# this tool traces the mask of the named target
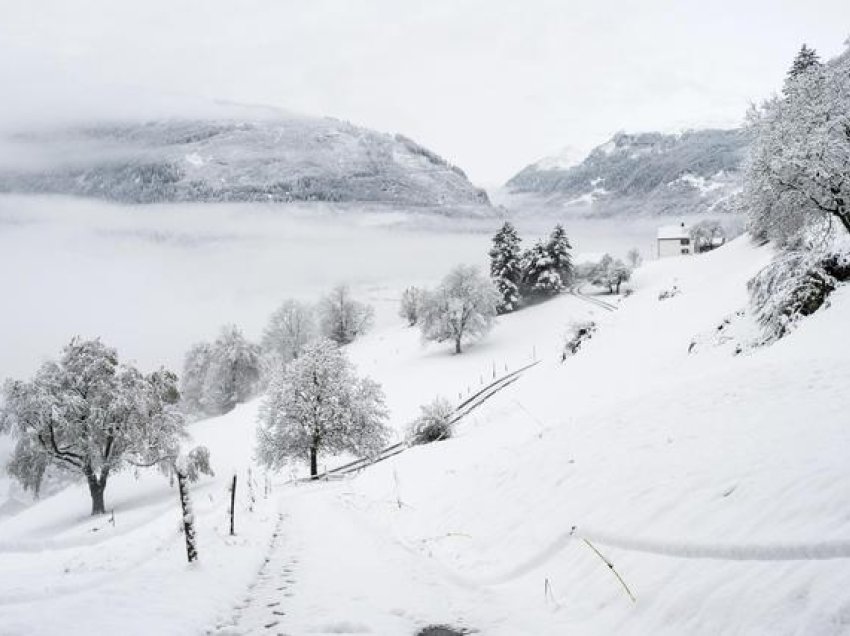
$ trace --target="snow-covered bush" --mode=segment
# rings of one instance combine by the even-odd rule
[[[222,328],[218,338],[212,343],[199,343],[190,348],[185,359],[181,386],[183,390],[183,407],[186,412],[213,415],[225,413],[233,409],[237,403],[242,403],[254,396],[259,384],[261,363],[260,358],[260,347],[246,340],[237,326],[229,325]]]
[[[430,403],[420,407],[420,415],[410,424],[408,432],[408,442],[415,445],[425,444],[450,438],[453,433],[453,417],[455,410],[454,406],[445,398],[437,397]]]
[[[423,297],[423,291],[415,286],[411,286],[403,291],[400,303],[399,315],[408,321],[408,326],[415,326],[419,319]]]
[[[806,251],[789,251],[781,253],[749,282],[750,300],[758,320],[765,330],[765,338],[768,342],[782,337],[792,329],[800,318],[810,315],[823,306],[829,296],[841,282],[850,280],[850,251],[832,251],[821,253]]]
[[[328,295],[321,299],[318,308],[321,334],[340,345],[348,344],[371,329],[374,317],[374,311],[371,306],[353,299],[349,287],[345,285],[338,285]]]
[[[669,299],[675,297],[681,293],[680,289],[675,283],[671,288],[663,290],[658,294],[658,300],[661,301]]]
[[[59,360],[44,363],[30,381],[9,381],[3,386],[0,419],[3,427],[12,431],[18,439],[8,471],[26,488],[38,490],[47,467],[52,466],[87,480],[92,502],[92,515],[105,512],[104,493],[109,476],[129,466],[155,466],[176,456],[180,439],[185,436],[185,420],[176,407],[179,398],[176,375],[163,369],[145,376],[133,366],[119,362],[117,352],[100,341],[75,338],[65,347]]]
[[[322,339],[308,345],[299,357],[272,380],[267,395],[260,408],[258,432],[258,459],[266,467],[279,468],[292,459],[309,461],[311,476],[318,475],[318,458],[321,453],[335,454],[348,452],[361,456],[376,455],[387,439],[386,416],[383,393],[379,385],[370,379],[358,377],[352,365],[334,342]]]
[[[566,335],[564,349],[562,353],[562,361],[564,361],[569,357],[576,354],[585,342],[591,338],[597,329],[597,324],[593,321],[579,321],[571,324]]]
[[[475,267],[462,265],[452,270],[435,290],[426,293],[423,304],[421,326],[423,339],[439,342],[453,341],[455,345],[455,353],[461,353],[463,342],[486,335],[495,323],[500,294],[491,281],[483,276]]]

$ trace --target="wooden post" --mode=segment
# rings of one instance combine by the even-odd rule
[[[237,476],[235,473],[233,476],[231,490],[230,513],[230,535],[233,536],[235,535],[234,519],[235,509],[235,497],[237,482]]]
[[[178,492],[181,504],[181,508],[185,543],[186,543],[187,557],[188,562],[191,563],[198,559],[194,525],[194,518],[188,486],[188,480],[184,471],[177,467],[176,472],[178,487]]]

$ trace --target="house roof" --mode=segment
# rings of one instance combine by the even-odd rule
[[[677,225],[669,225],[660,227],[657,232],[657,237],[659,240],[670,239],[681,239],[690,238],[690,228],[682,224]]]

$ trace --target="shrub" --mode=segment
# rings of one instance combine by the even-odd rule
[[[453,434],[453,416],[455,409],[449,401],[441,397],[437,397],[429,404],[420,407],[421,414],[411,423],[408,438],[410,443],[416,445],[434,442],[450,438]]]

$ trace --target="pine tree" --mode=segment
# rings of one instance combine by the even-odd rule
[[[573,278],[573,267],[569,251],[572,247],[562,225],[557,224],[550,235],[546,248],[552,260],[552,266],[560,278],[562,287],[569,285]]]
[[[555,262],[547,246],[541,241],[537,241],[533,247],[525,253],[523,260],[523,286],[526,294],[530,296],[543,297],[555,295],[563,289],[562,279],[555,266]]]
[[[794,60],[787,74],[788,79],[793,79],[813,67],[818,67],[822,65],[816,51],[805,44],[804,43]]]
[[[509,222],[505,222],[501,229],[495,234],[492,240],[493,245],[489,252],[491,260],[490,274],[501,297],[497,309],[499,313],[507,313],[517,309],[521,299],[520,290],[522,279],[522,271],[520,239],[514,226]]]

